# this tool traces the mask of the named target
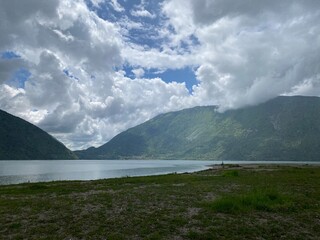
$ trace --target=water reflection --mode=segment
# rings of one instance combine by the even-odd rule
[[[191,172],[206,169],[208,165],[213,164],[213,161],[201,161],[153,160],[78,160],[74,161],[66,160],[45,160],[41,161],[0,161],[0,184],[12,184],[26,182],[54,181],[59,180],[90,180],[106,178],[111,178],[129,176],[142,176],[163,174],[177,172],[177,173],[186,172]]]
[[[128,176],[140,176],[164,174],[176,172],[178,173],[187,172],[192,172],[206,169],[210,165],[217,164],[221,164],[221,161],[201,161],[179,160],[43,160],[41,161],[35,160],[33,161],[0,161],[0,185],[27,182],[58,181],[56,180],[90,180],[108,178],[112,178]],[[320,164],[320,162],[281,162],[261,161],[257,162],[249,161],[224,161],[225,164],[229,163],[234,164],[243,164],[247,163],[256,164],[266,164]]]

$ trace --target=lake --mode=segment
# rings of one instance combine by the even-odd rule
[[[63,180],[91,180],[107,178],[112,178],[130,176],[138,176],[155,175],[171,173],[193,172],[206,169],[210,165],[215,162],[209,161],[191,161],[169,160],[34,160],[30,161],[0,161],[0,185],[27,182],[37,182]]]
[[[177,172],[175,173],[193,172],[207,169],[210,165],[217,164],[221,164],[221,161],[176,160],[33,160],[29,161],[0,161],[0,185],[23,183],[24,182],[38,182],[64,180],[91,180],[109,178],[113,178],[129,176],[141,176],[167,174]],[[266,163],[270,164],[274,163],[279,164],[283,163],[288,164],[298,162],[259,162],[237,161],[224,161],[224,163],[230,163],[234,164],[239,163]],[[307,164],[310,162],[300,162],[298,164]]]

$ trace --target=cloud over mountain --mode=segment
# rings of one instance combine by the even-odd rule
[[[6,0],[0,2],[0,54],[0,108],[22,117],[50,132],[70,148],[82,148],[102,144],[121,131],[140,123],[160,113],[198,105],[219,104],[221,109],[236,108],[261,102],[282,94],[320,95],[320,28],[318,24],[320,17],[320,2],[315,0],[271,1],[266,2],[246,0],[240,2],[216,0],[114,1],[54,0],[50,1],[34,0]],[[164,72],[169,69],[184,69],[191,68],[197,81],[190,94],[184,82],[189,78],[172,81],[155,76],[157,72]]]

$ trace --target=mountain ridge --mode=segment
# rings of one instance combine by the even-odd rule
[[[72,151],[68,149],[60,142],[52,136],[36,126],[16,116],[10,114],[0,109],[0,160],[42,160],[65,159],[77,159],[77,156]]]
[[[198,107],[162,114],[146,122],[122,132],[105,144],[99,147],[75,152],[79,158],[84,159],[201,159],[224,160],[263,160],[272,161],[297,160],[316,161],[320,160],[320,122],[320,97],[286,96],[281,96],[261,104],[234,110],[229,110],[222,113],[217,112],[217,106],[210,106]]]

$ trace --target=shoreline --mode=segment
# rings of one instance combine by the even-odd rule
[[[201,169],[193,171],[187,172],[189,171],[173,172],[145,175],[137,175],[129,176],[131,175],[123,176],[106,178],[90,179],[86,180],[78,179],[73,179],[40,181],[27,181],[18,183],[0,184],[0,188],[3,187],[22,185],[34,184],[67,183],[81,182],[82,183],[97,181],[103,181],[111,179],[115,180],[133,178],[158,176],[177,175],[194,174],[209,171],[235,170],[269,170],[282,167],[298,167],[302,168],[311,167],[320,167],[320,162],[313,163],[299,162],[294,163],[285,161],[281,162],[277,162],[267,163],[264,162],[260,164],[255,161],[251,162],[246,161],[245,163],[229,163],[232,162],[239,162],[237,161],[224,161],[223,164],[216,164],[204,165],[205,169]]]

